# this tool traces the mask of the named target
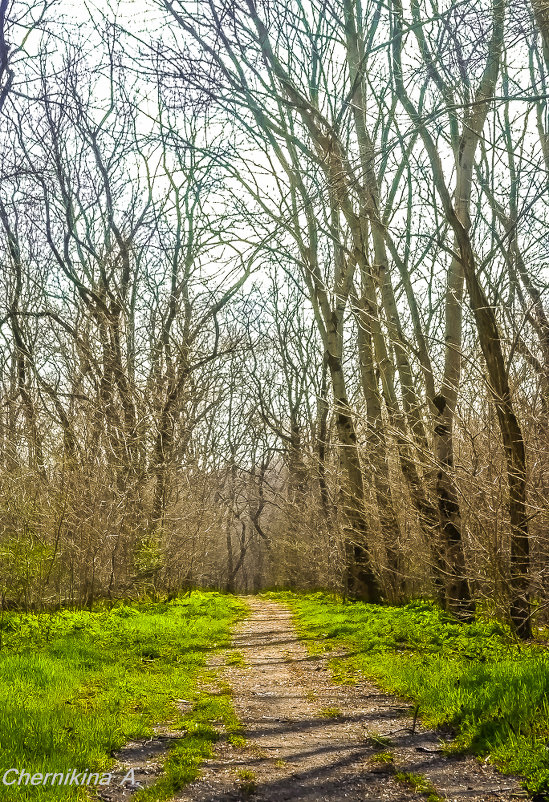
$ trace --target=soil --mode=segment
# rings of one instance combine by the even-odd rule
[[[497,802],[528,798],[516,779],[498,774],[493,767],[480,763],[472,757],[449,758],[440,750],[445,736],[421,726],[409,704],[384,693],[366,681],[342,685],[333,683],[326,657],[309,655],[304,644],[297,638],[289,611],[280,604],[255,598],[247,599],[252,614],[240,626],[234,637],[233,648],[244,657],[245,667],[226,666],[222,679],[232,687],[235,710],[244,727],[247,746],[235,748],[222,739],[217,746],[215,757],[204,764],[201,778],[178,794],[176,802],[234,802],[253,799],[257,802],[281,802],[285,800],[304,802],[425,802],[430,793],[450,802]],[[398,773],[420,774],[432,784],[429,792],[411,788],[410,783],[397,778]]]

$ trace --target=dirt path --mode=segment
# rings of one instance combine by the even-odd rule
[[[180,802],[210,802],[249,799],[272,802],[287,800],[314,802],[382,802],[418,802],[429,797],[394,777],[396,772],[409,772],[427,777],[441,797],[451,802],[490,802],[526,798],[515,781],[477,763],[473,758],[450,759],[441,755],[439,736],[418,727],[413,735],[409,707],[364,681],[353,686],[333,684],[323,658],[309,656],[304,645],[297,639],[289,612],[281,605],[253,598],[248,600],[252,615],[242,623],[234,639],[234,647],[244,658],[246,667],[227,667],[222,676],[233,688],[235,709],[243,724],[248,745],[244,748],[235,748],[222,740],[218,745],[215,758],[204,765],[201,779],[185,789],[177,798]],[[380,762],[393,756],[393,763]]]

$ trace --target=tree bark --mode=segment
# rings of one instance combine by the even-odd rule
[[[368,435],[367,450],[375,492],[381,528],[381,536],[385,545],[390,591],[393,603],[402,600],[403,586],[403,571],[400,527],[396,516],[389,476],[387,446],[382,415],[381,399],[376,375],[370,321],[372,313],[364,296],[355,302],[355,313],[357,318],[359,361],[362,387],[367,409],[367,431]]]
[[[364,499],[363,477],[354,422],[348,401],[342,364],[339,327],[337,317],[334,313],[327,331],[327,362],[332,382],[337,430],[340,447],[341,462],[346,480],[342,487],[342,498],[344,511],[348,520],[345,548],[347,562],[345,570],[345,586],[348,597],[375,603],[381,601],[381,590],[377,578],[372,570],[368,542],[368,529]]]

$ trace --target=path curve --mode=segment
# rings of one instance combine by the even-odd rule
[[[441,797],[449,802],[498,802],[527,798],[513,778],[505,777],[469,758],[450,759],[441,754],[438,734],[417,727],[413,734],[409,706],[365,681],[352,685],[337,685],[332,682],[325,658],[308,655],[306,648],[297,638],[290,613],[283,605],[254,598],[246,598],[252,614],[238,626],[232,646],[244,659],[246,667],[226,666],[222,677],[232,688],[235,709],[245,731],[247,747],[237,749],[222,739],[217,746],[215,757],[204,764],[201,778],[177,795],[178,802],[234,802],[251,799],[261,802],[419,802],[428,796],[411,789],[395,777],[396,772],[409,772],[427,777]],[[387,757],[389,752],[393,758],[392,763],[379,762]]]

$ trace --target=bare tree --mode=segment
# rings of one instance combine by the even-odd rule
[[[494,311],[480,282],[470,231],[470,222],[468,208],[476,153],[497,79],[503,41],[505,7],[501,1],[492,5],[492,34],[488,49],[486,66],[466,117],[463,132],[453,144],[459,167],[455,194],[452,198],[435,141],[405,86],[401,56],[403,45],[403,8],[398,0],[393,4],[394,14],[393,64],[396,91],[413,124],[418,127],[431,163],[433,177],[447,220],[453,230],[458,256],[454,259],[449,301],[455,309],[448,319],[454,330],[454,340],[458,335],[461,271],[463,272],[498,416],[507,463],[512,534],[511,549],[511,577],[513,596],[511,603],[511,616],[518,633],[523,637],[529,637],[531,630],[529,603],[529,547],[526,504],[526,468],[524,442],[520,426],[514,410],[503,351],[502,340]],[[455,398],[455,382],[452,378],[453,388],[447,387],[446,394],[437,398],[440,414],[444,415],[448,405],[448,389]],[[431,70],[435,70],[433,61],[419,35],[423,58]],[[447,442],[452,433],[447,427],[440,432]],[[453,511],[455,503],[450,496],[448,500],[449,514]],[[459,341],[453,344],[459,355]],[[447,465],[448,455],[443,455]]]

